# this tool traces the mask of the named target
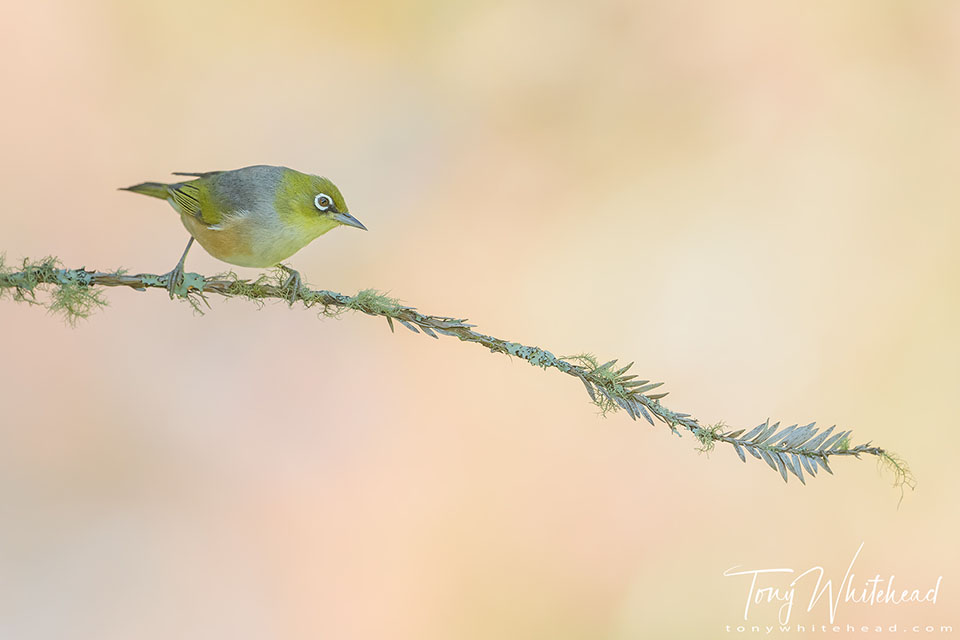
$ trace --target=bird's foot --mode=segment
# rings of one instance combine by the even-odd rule
[[[190,287],[185,282],[184,266],[186,257],[194,241],[193,235],[191,236],[182,255],[175,268],[163,276],[167,278],[167,288],[171,300],[176,295],[187,298]]]
[[[299,272],[280,263],[278,267],[288,274],[281,287],[288,295],[288,301],[291,307],[298,298],[302,298],[303,286],[303,282]]]
[[[172,299],[177,295],[183,296],[181,289],[184,282],[184,271],[183,264],[179,263],[174,269],[160,277],[168,279],[166,288],[168,291],[170,299]]]

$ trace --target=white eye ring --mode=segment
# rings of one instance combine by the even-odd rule
[[[329,210],[333,203],[332,198],[326,194],[322,193],[316,195],[314,202],[317,209],[321,211],[325,211]]]

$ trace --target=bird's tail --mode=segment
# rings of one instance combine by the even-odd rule
[[[162,183],[152,182],[145,182],[130,187],[120,188],[120,190],[125,190],[141,194],[166,200],[171,196],[170,189],[170,185]]]

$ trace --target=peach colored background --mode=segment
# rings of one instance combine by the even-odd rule
[[[336,229],[291,259],[311,284],[344,292],[377,286],[428,312],[468,316],[485,331],[564,354],[584,350],[635,361],[638,374],[667,382],[667,405],[710,421],[750,427],[766,418],[837,423],[906,457],[921,483],[902,502],[872,461],[837,461],[833,477],[786,485],[758,460],[743,466],[731,450],[698,455],[694,441],[620,416],[599,419],[578,382],[450,339],[430,340],[360,315],[320,321],[312,311],[220,301],[202,318],[157,292],[110,291],[110,307],[73,330],[40,309],[0,301],[0,638],[176,638],[549,639],[726,638],[722,626],[740,622],[747,584],[721,575],[727,567],[824,566],[838,579],[861,541],[860,576],[893,573],[903,587],[943,581],[938,605],[840,609],[839,623],[960,625],[957,492],[958,276],[960,5],[950,2],[468,2],[347,3],[9,0],[0,5],[1,250],[12,260],[56,254],[68,265],[162,272],[173,266],[188,236],[167,206],[114,188],[185,171],[280,163],[333,178],[370,232]],[[196,248],[187,269],[212,274],[225,267]],[[823,607],[795,622],[825,623]],[[769,606],[750,620],[771,622]]]

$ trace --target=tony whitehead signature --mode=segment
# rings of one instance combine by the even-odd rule
[[[748,576],[750,581],[744,612],[744,620],[748,620],[751,604],[772,603],[779,602],[778,619],[781,624],[788,624],[793,608],[798,585],[803,582],[809,584],[814,574],[816,578],[807,606],[809,612],[826,596],[830,623],[834,622],[840,602],[852,602],[869,605],[897,605],[913,602],[920,603],[925,602],[936,603],[943,576],[939,576],[931,589],[900,589],[894,586],[894,574],[885,579],[878,574],[855,585],[853,567],[864,545],[862,542],[853,556],[841,582],[835,588],[833,579],[825,578],[824,567],[814,566],[800,573],[790,568],[778,568],[741,570],[739,565],[724,571],[723,576]],[[767,586],[779,574],[796,574],[786,586],[780,580],[780,586]]]

